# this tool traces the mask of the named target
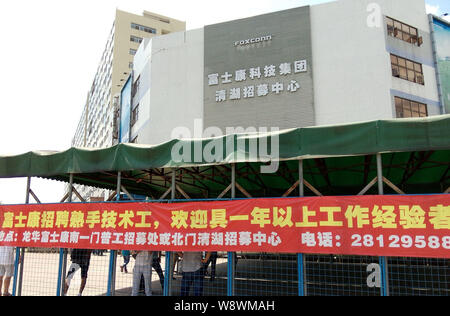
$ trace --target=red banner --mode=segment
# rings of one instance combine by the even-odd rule
[[[304,253],[418,257],[450,258],[450,195],[428,195],[424,196],[369,196],[256,199],[208,202],[160,203],[113,203],[14,205],[0,205],[0,244],[21,247],[115,249],[174,251],[230,251],[284,253]]]

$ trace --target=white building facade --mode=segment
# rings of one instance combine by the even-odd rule
[[[191,137],[201,137],[204,130],[210,127],[217,127],[225,132],[227,127],[283,129],[406,117],[419,117],[439,115],[445,112],[439,98],[429,19],[426,13],[424,0],[340,0],[324,4],[297,8],[204,27],[200,29],[175,33],[143,41],[136,54],[133,69],[133,95],[131,110],[135,115],[132,121],[129,138],[134,142],[146,144],[158,144],[180,136],[179,131],[189,131]]]

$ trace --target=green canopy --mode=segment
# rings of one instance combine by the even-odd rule
[[[427,192],[438,193],[448,188],[449,180],[450,152],[450,114],[428,118],[383,120],[350,124],[292,129],[264,134],[239,134],[207,139],[173,140],[158,146],[123,144],[104,149],[73,148],[62,152],[31,152],[15,156],[0,156],[0,178],[27,177],[43,177],[67,182],[70,174],[74,174],[74,182],[114,190],[118,171],[122,171],[123,183],[130,193],[157,197],[170,187],[170,169],[178,168],[177,180],[181,192],[196,198],[218,196],[229,184],[230,164],[237,164],[238,184],[251,196],[280,196],[298,179],[298,160],[304,160],[305,179],[324,194],[357,194],[376,174],[375,154],[383,153],[383,173],[393,183],[409,193]],[[276,173],[266,174],[260,172],[260,167],[268,164],[267,159],[270,154],[276,154],[280,163]],[[273,145],[280,150],[271,150]]]

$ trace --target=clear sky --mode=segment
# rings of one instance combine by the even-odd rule
[[[207,25],[305,5],[312,5],[330,1],[327,0],[229,0],[225,1],[209,0],[169,0],[159,1],[137,0],[84,0],[72,1],[50,0],[16,0],[0,2],[0,38],[2,46],[0,50],[0,88],[1,94],[0,111],[0,155],[18,154],[34,150],[64,150],[69,148],[89,89],[92,83],[112,25],[116,8],[138,14],[145,10],[186,21],[188,30],[202,27]],[[24,203],[26,179],[13,180],[0,180],[0,203]],[[62,185],[49,181],[32,179],[32,189],[43,202],[58,202],[64,194]],[[450,0],[426,0],[428,12],[439,15],[450,11]]]

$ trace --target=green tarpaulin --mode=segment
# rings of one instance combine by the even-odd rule
[[[319,189],[338,194],[349,192],[348,188],[365,186],[377,173],[373,154],[383,153],[384,172],[396,184],[404,187],[408,185],[428,186],[433,185],[433,190],[448,184],[448,171],[450,159],[450,114],[431,118],[386,120],[341,125],[291,129],[277,133],[229,135],[213,139],[175,140],[156,146],[122,144],[106,149],[88,149],[74,148],[61,152],[31,152],[16,156],[0,157],[0,178],[25,177],[40,177],[68,181],[68,174],[74,173],[76,183],[91,185],[115,190],[115,176],[118,171],[124,172],[124,182],[132,193],[157,195],[169,187],[170,177],[165,168],[181,168],[178,182],[186,193],[196,197],[207,197],[221,192],[229,182],[230,164],[235,162],[238,167],[239,184],[253,195],[275,195],[288,189],[299,177],[295,174],[298,167],[297,159],[305,159],[305,178]],[[279,155],[280,166],[276,174],[260,174],[259,169],[268,158],[264,153]],[[278,142],[279,152],[270,149]]]

